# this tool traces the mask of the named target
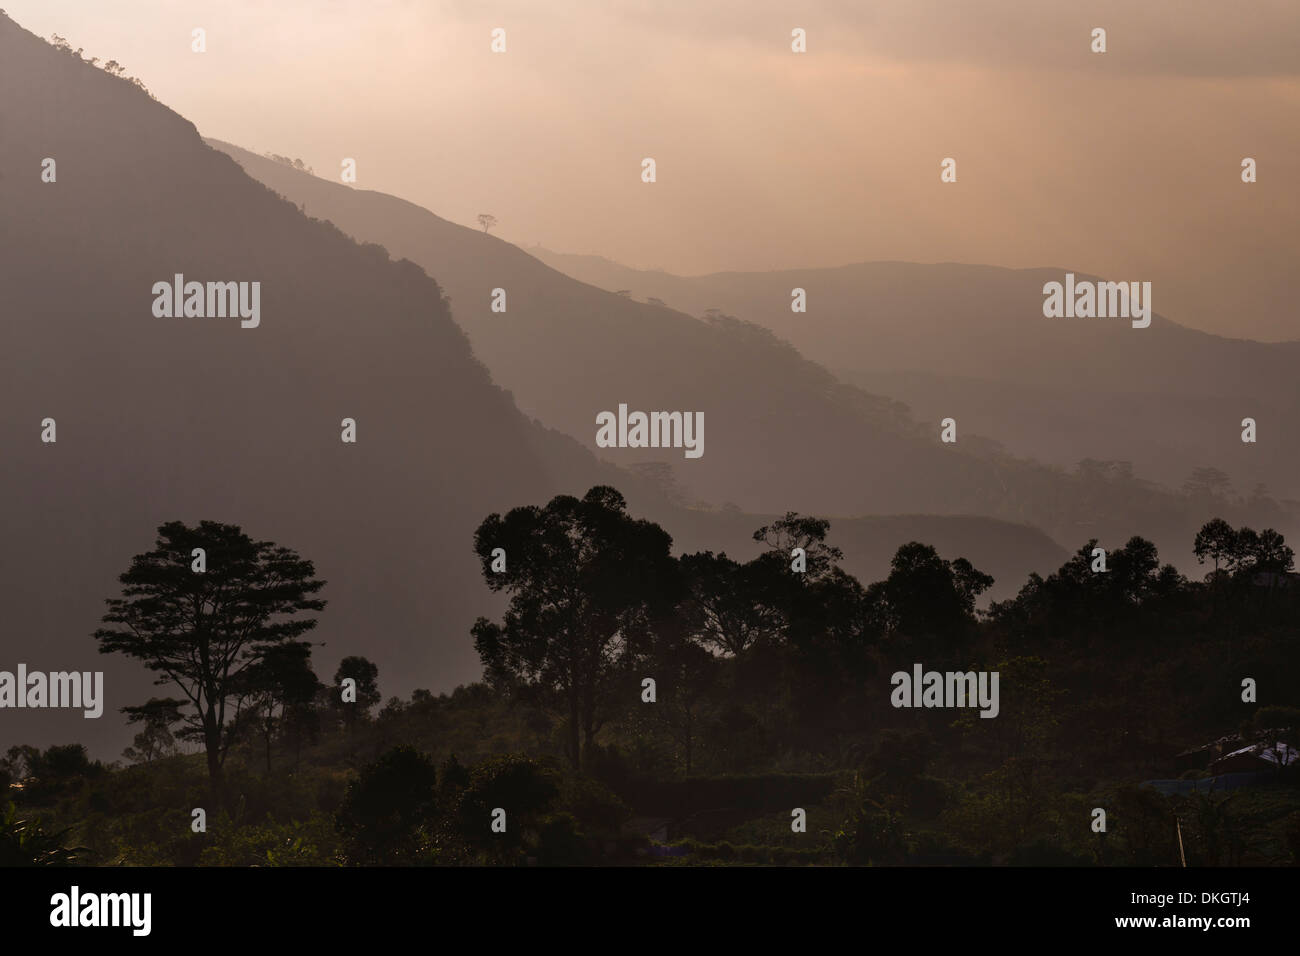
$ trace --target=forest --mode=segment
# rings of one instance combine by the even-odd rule
[[[117,762],[93,761],[82,744],[10,747],[1,762],[0,865],[977,865],[1156,866],[1300,864],[1300,788],[1297,776],[1300,595],[1292,550],[1278,533],[1209,519],[1188,547],[1206,573],[1197,581],[1180,573],[1140,536],[1107,553],[1091,539],[1050,576],[1031,575],[1013,599],[980,604],[994,580],[967,560],[913,540],[898,547],[886,578],[865,585],[843,570],[830,520],[790,513],[753,531],[758,555],[745,561],[709,551],[675,555],[670,531],[631,514],[617,489],[600,486],[483,518],[465,555],[505,603],[499,619],[479,618],[468,635],[484,667],[481,683],[383,700],[379,668],[360,653],[345,656],[327,683],[313,670],[311,632],[329,605],[311,560],[227,523],[163,524],[154,550],[132,559],[92,641],[155,672],[164,694],[122,709],[138,734]],[[1000,702],[993,720],[972,708],[895,707],[890,675],[920,665],[939,671],[997,673]]]

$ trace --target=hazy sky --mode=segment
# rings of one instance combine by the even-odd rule
[[[255,149],[295,156],[334,179],[344,156],[357,159],[358,186],[394,193],[468,225],[480,211],[496,214],[504,239],[682,273],[816,266],[875,259],[1053,266],[1154,283],[1154,309],[1188,325],[1243,338],[1300,338],[1300,199],[1300,3],[1284,0],[1236,5],[1217,0],[808,2],[673,0],[513,0],[441,3],[422,0],[0,0],[12,18],[43,37],[57,32],[90,55],[117,60],[203,133]],[[1246,155],[1259,161],[1259,183],[1243,185],[1239,165]],[[940,184],[940,159],[956,158],[958,183]],[[491,28],[507,29],[507,53],[490,53]],[[1108,53],[1090,53],[1090,31],[1107,29]],[[640,182],[641,158],[657,160],[658,183]],[[790,31],[807,30],[808,53],[791,53]],[[207,53],[190,52],[193,28],[207,31]]]

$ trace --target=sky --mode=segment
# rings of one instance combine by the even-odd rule
[[[0,0],[11,18],[44,38],[56,32],[91,56],[116,60],[206,136],[302,159],[320,175],[337,178],[345,157],[356,159],[357,187],[396,194],[464,225],[489,212],[506,240],[684,274],[824,266],[878,259],[1052,267],[1153,284],[1154,310],[1183,324],[1237,338],[1300,339],[1300,2],[1267,0],[1244,7],[1211,0],[1027,0],[852,2],[653,0],[211,0]],[[1241,183],[1242,158],[1257,160],[1258,183]],[[956,159],[957,182],[940,182],[940,161]],[[1091,52],[1093,28],[1107,29],[1107,53]],[[791,52],[791,30],[806,30],[807,53]],[[657,182],[640,181],[645,157],[656,159]],[[491,30],[505,29],[506,52],[491,52]],[[206,30],[206,53],[191,52],[193,29]]]

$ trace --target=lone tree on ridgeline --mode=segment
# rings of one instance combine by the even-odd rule
[[[1221,570],[1227,571],[1232,569],[1237,554],[1238,540],[1236,531],[1222,518],[1215,518],[1205,524],[1196,535],[1194,543],[1194,553],[1199,564],[1204,564],[1207,559],[1212,560],[1214,567],[1213,575],[1217,578]]]
[[[477,220],[482,229],[486,233],[497,224],[497,218],[490,214],[478,214]]]
[[[489,587],[512,595],[502,625],[480,617],[471,629],[489,681],[501,686],[522,686],[567,719],[570,759],[580,769],[615,702],[611,698],[620,676],[645,645],[656,622],[674,606],[678,578],[671,554],[671,536],[656,524],[627,515],[625,498],[611,486],[596,486],[583,497],[557,496],[543,508],[534,506],[514,508],[503,517],[493,513],[477,528],[474,545]]]
[[[268,651],[311,630],[318,620],[299,614],[323,609],[326,602],[312,597],[326,583],[315,579],[314,565],[289,549],[248,537],[238,526],[204,521],[195,529],[174,521],[160,526],[154,550],[136,556],[121,577],[122,597],[109,599],[103,627],[94,633],[101,653],[120,653],[136,658],[160,675],[155,684],[176,684],[194,710],[185,718],[193,737],[203,741],[213,793],[219,797],[223,765],[238,713],[252,689],[249,677],[260,669]]]

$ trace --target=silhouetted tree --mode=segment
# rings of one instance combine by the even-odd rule
[[[473,627],[475,645],[490,680],[499,685],[522,684],[567,717],[570,754],[574,767],[581,767],[583,748],[589,749],[606,718],[615,676],[625,668],[629,646],[645,633],[654,618],[673,606],[676,568],[670,556],[671,537],[654,523],[629,517],[623,496],[613,488],[598,485],[581,498],[558,496],[544,507],[517,507],[504,516],[491,514],[476,531],[474,544],[488,586],[512,595],[502,625],[481,617]],[[493,571],[493,550],[504,549],[507,570]]]
[[[696,761],[696,755],[709,702],[709,692],[717,678],[718,660],[696,643],[676,639],[662,649],[653,663],[657,684],[657,701],[652,712],[673,742],[680,748],[683,772],[688,776],[692,774]]]
[[[559,793],[557,774],[551,767],[523,755],[507,754],[493,756],[470,770],[464,786],[458,789],[451,805],[442,808],[440,841],[458,862],[479,862],[504,863],[518,862],[522,851],[538,849],[543,835],[546,815]],[[507,813],[505,832],[493,832],[489,825],[498,809]]]
[[[1258,533],[1247,527],[1243,527],[1237,533],[1236,562],[1239,570],[1250,573],[1263,572],[1284,573],[1292,570],[1294,563],[1294,552],[1285,542],[1284,537],[1278,532],[1272,529],[1265,529]]]
[[[479,214],[476,219],[485,233],[497,224],[497,220],[495,216],[488,214]]]
[[[1229,573],[1252,574],[1260,572],[1285,573],[1294,568],[1294,552],[1285,542],[1284,536],[1272,528],[1257,532],[1249,527],[1234,529],[1220,517],[1205,523],[1195,538],[1194,551],[1199,563],[1204,563],[1207,558],[1213,560],[1215,568],[1213,576],[1217,577],[1221,570]]]
[[[256,712],[263,744],[267,772],[271,771],[272,745],[276,728],[280,727],[294,708],[302,708],[315,698],[319,682],[310,664],[311,646],[305,641],[286,641],[267,648],[256,662],[243,672],[241,682],[247,689],[247,700]]]
[[[297,616],[302,612],[323,610],[326,602],[312,597],[325,583],[314,578],[315,567],[290,549],[250,538],[237,526],[204,521],[196,529],[174,521],[160,526],[154,551],[135,556],[129,569],[120,576],[124,597],[109,599],[104,623],[114,625],[94,632],[102,653],[121,653],[138,659],[160,675],[156,684],[174,683],[195,708],[187,720],[202,734],[210,780],[217,797],[227,750],[228,702],[238,714],[241,675],[277,643],[294,639],[316,626],[316,619]],[[206,552],[206,571],[192,571],[193,552],[200,547]]]
[[[378,666],[361,656],[349,656],[342,659],[334,677],[336,688],[340,687],[345,679],[353,679],[356,684],[356,704],[339,704],[343,709],[345,723],[350,730],[359,718],[368,716],[370,711],[382,698],[377,682]]]
[[[777,638],[784,626],[784,617],[770,604],[773,579],[769,565],[752,562],[742,565],[722,554],[703,552],[683,556],[678,560],[687,595],[682,612],[688,616],[698,638],[704,646],[732,657],[739,657],[760,640]]]
[[[789,512],[784,516],[771,524],[758,528],[752,535],[754,541],[767,544],[770,551],[786,563],[790,562],[793,549],[800,548],[806,553],[807,570],[800,575],[801,580],[814,581],[828,573],[843,556],[839,548],[826,544],[825,539],[830,526],[828,520],[799,515],[794,512]]]
[[[1230,571],[1236,559],[1238,543],[1236,531],[1222,518],[1214,518],[1203,526],[1197,534],[1194,543],[1194,553],[1199,564],[1204,564],[1207,558],[1213,560],[1215,577],[1221,570]]]
[[[891,563],[891,572],[886,580],[872,585],[867,591],[875,626],[891,639],[902,639],[919,644],[920,648],[949,649],[972,634],[975,625],[974,610],[977,597],[993,585],[993,578],[977,570],[964,557],[949,562],[941,558],[933,547],[915,541],[899,547]]]
[[[352,863],[399,865],[416,863],[429,847],[423,828],[433,820],[436,810],[437,771],[433,762],[415,748],[404,746],[388,751],[374,763],[364,767],[350,785],[336,815],[336,827],[348,842],[347,855]]]
[[[129,724],[144,723],[144,729],[135,736],[132,747],[126,748],[123,753],[124,757],[134,763],[150,763],[154,760],[175,754],[177,750],[171,728],[185,719],[182,710],[188,702],[175,698],[153,698],[143,705],[133,707],[129,706],[121,708]]]

